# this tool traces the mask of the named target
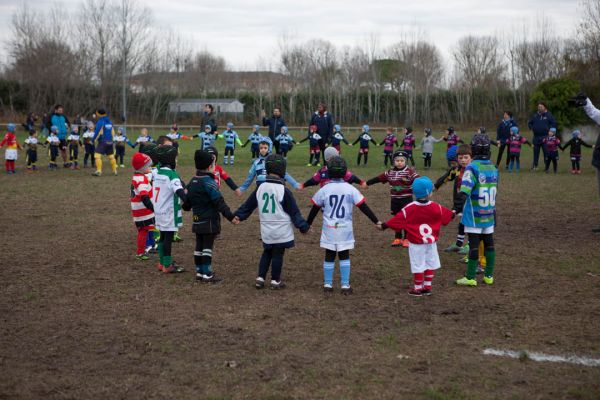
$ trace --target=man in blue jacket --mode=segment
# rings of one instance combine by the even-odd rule
[[[333,117],[328,113],[326,104],[324,102],[319,103],[317,111],[313,114],[308,126],[317,125],[317,133],[322,137],[319,141],[320,153],[324,158],[324,151],[326,144],[330,143],[333,134],[334,122]],[[320,163],[320,160],[315,160],[316,164]],[[323,164],[325,163],[323,158]]]
[[[518,126],[516,122],[513,118],[513,115],[511,111],[504,111],[503,118],[500,122],[497,129],[497,135],[496,140],[497,140],[499,149],[496,164],[497,169],[502,161],[503,152],[508,146],[507,142],[511,135],[511,128],[514,126]],[[507,149],[506,165],[506,169],[508,169],[509,163],[509,152]]]
[[[533,159],[533,165],[532,170],[537,170],[540,152],[541,148],[543,152],[543,140],[547,135],[550,128],[557,128],[557,124],[555,119],[552,114],[548,111],[546,106],[543,102],[539,102],[537,106],[538,110],[531,118],[528,123],[529,129],[533,131],[534,136],[532,142],[534,150]]]
[[[262,114],[262,126],[268,126],[269,133],[269,137],[273,143],[275,147],[277,153],[279,153],[279,142],[274,139],[280,134],[281,126],[287,126],[281,114],[281,109],[278,107],[274,107],[270,118],[266,118],[266,113],[263,109]]]

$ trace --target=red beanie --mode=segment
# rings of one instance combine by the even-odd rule
[[[138,172],[142,170],[147,167],[150,167],[152,164],[152,160],[148,155],[138,152],[133,155],[132,160],[132,165],[135,171]]]

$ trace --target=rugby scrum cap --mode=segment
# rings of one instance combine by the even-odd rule
[[[489,137],[485,134],[480,133],[474,135],[471,141],[471,150],[474,158],[483,159],[489,159],[490,155],[490,141]]]
[[[519,132],[519,128],[517,126],[513,126],[510,128],[510,132],[513,134],[518,134]]]
[[[423,176],[425,177],[420,177],[414,180],[412,186],[413,193],[416,199],[426,199],[432,193],[433,189],[433,184],[429,177]]]
[[[228,129],[233,129],[234,125],[232,122],[228,122],[226,126],[227,126]]]
[[[286,162],[284,158],[280,155],[276,154],[272,154],[266,158],[265,163],[267,174],[273,174],[278,176],[282,178],[286,175]]]
[[[580,130],[576,129],[577,130],[573,130],[572,133],[572,137],[574,138],[578,137],[581,133]]]
[[[288,132],[288,127],[284,125],[285,126],[282,126],[280,131],[285,134],[289,133]]]
[[[365,132],[369,132],[370,127],[368,127],[370,126],[366,124],[362,126],[363,131]]]
[[[327,166],[330,179],[342,179],[346,175],[347,169],[347,164],[345,160],[339,156],[335,156],[328,161]]]
[[[215,146],[210,146],[206,148],[205,151],[213,155],[215,160],[215,162],[218,158],[218,151]]]
[[[447,160],[454,161],[458,160],[457,159],[457,156],[458,146],[455,145],[448,148],[446,155]]]
[[[341,125],[337,124],[335,125],[334,126],[334,131],[336,132],[340,132],[341,130]]]
[[[402,150],[398,150],[393,153],[393,159],[398,158],[396,157],[401,157],[405,159],[405,161],[409,159],[408,153]]]
[[[9,132],[15,132],[16,126],[14,123],[9,123],[7,126],[8,133]]]
[[[153,162],[151,158],[146,154],[140,152],[136,152],[132,157],[132,166],[136,172],[139,172],[149,167],[151,167]]]
[[[327,147],[324,151],[324,156],[325,162],[327,162],[333,157],[339,156],[339,153],[337,149],[333,147]]]
[[[152,160],[152,161],[155,166],[158,162],[158,159],[155,151],[157,147],[157,145],[153,143],[149,143],[145,145],[144,145],[142,150],[141,153],[148,155]]]
[[[155,149],[156,156],[158,161],[162,166],[169,167],[173,169],[176,168],[176,160],[178,153],[177,147],[170,146],[166,146],[157,146]]]

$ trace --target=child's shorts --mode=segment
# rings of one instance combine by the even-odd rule
[[[322,241],[320,243],[320,247],[325,248],[325,249],[337,252],[354,249],[354,242],[348,242],[340,244],[336,244],[326,243]]]
[[[409,256],[411,268],[411,273],[422,273],[428,269],[435,270],[441,267],[439,256],[436,243],[426,244],[417,244],[409,243]]]
[[[384,153],[383,151],[384,156],[389,156],[391,157],[393,153],[393,150],[384,149]]]
[[[493,234],[494,232],[494,226],[486,227],[487,228],[469,227],[465,226],[465,233],[480,234]]]
[[[575,161],[577,162],[581,161],[581,155],[579,154],[571,154],[570,157],[571,161]]]
[[[369,148],[360,148],[359,151],[360,154],[367,154],[369,152]]]
[[[340,151],[341,147],[340,144],[335,144],[337,145],[332,145],[332,147],[336,149],[338,152],[339,154],[341,150]]]
[[[317,144],[317,146],[311,146],[310,149],[310,154],[314,154],[320,152],[320,148]]]
[[[17,160],[18,156],[18,153],[16,149],[6,149],[5,152],[5,159],[8,160]]]
[[[254,152],[258,152],[259,150],[259,145],[257,143],[253,143],[251,146],[251,151]]]
[[[422,157],[425,159],[431,158],[432,157],[432,153],[424,153],[426,152],[422,153]]]
[[[229,155],[233,156],[234,154],[234,147],[228,147],[226,146],[225,148],[224,155]]]

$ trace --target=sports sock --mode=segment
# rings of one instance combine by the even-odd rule
[[[475,279],[477,270],[478,260],[469,258],[468,260],[467,267],[466,277],[471,280]]]
[[[456,246],[461,247],[464,245],[465,234],[457,234],[456,241]]]
[[[5,162],[5,166],[6,172],[9,172],[10,170],[10,164],[9,160],[6,160]]]
[[[479,250],[479,263],[482,267],[486,267],[487,263],[487,262],[484,250],[484,242],[482,241],[480,241]]]
[[[103,162],[101,157],[99,154],[98,157],[94,156],[96,168],[96,172],[101,173],[102,171],[102,166]]]
[[[431,290],[432,285],[432,281],[435,274],[435,270],[430,269],[426,269],[424,273],[424,289],[429,290]]]
[[[350,259],[346,259],[348,260],[340,260],[339,263],[340,267],[341,283],[342,287],[349,286],[350,286],[350,265],[351,267]]]
[[[423,288],[424,277],[424,273],[413,273],[414,289],[417,290],[422,290]]]
[[[484,273],[486,277],[492,277],[494,272],[495,262],[495,257],[496,253],[495,250],[485,250],[485,255],[487,262]]]
[[[335,264],[334,262],[329,262],[325,261],[323,265],[324,267],[324,284],[332,286],[334,268]]]
[[[109,156],[109,160],[112,172],[115,173],[117,170],[117,163],[115,158],[113,157],[115,156]]]

